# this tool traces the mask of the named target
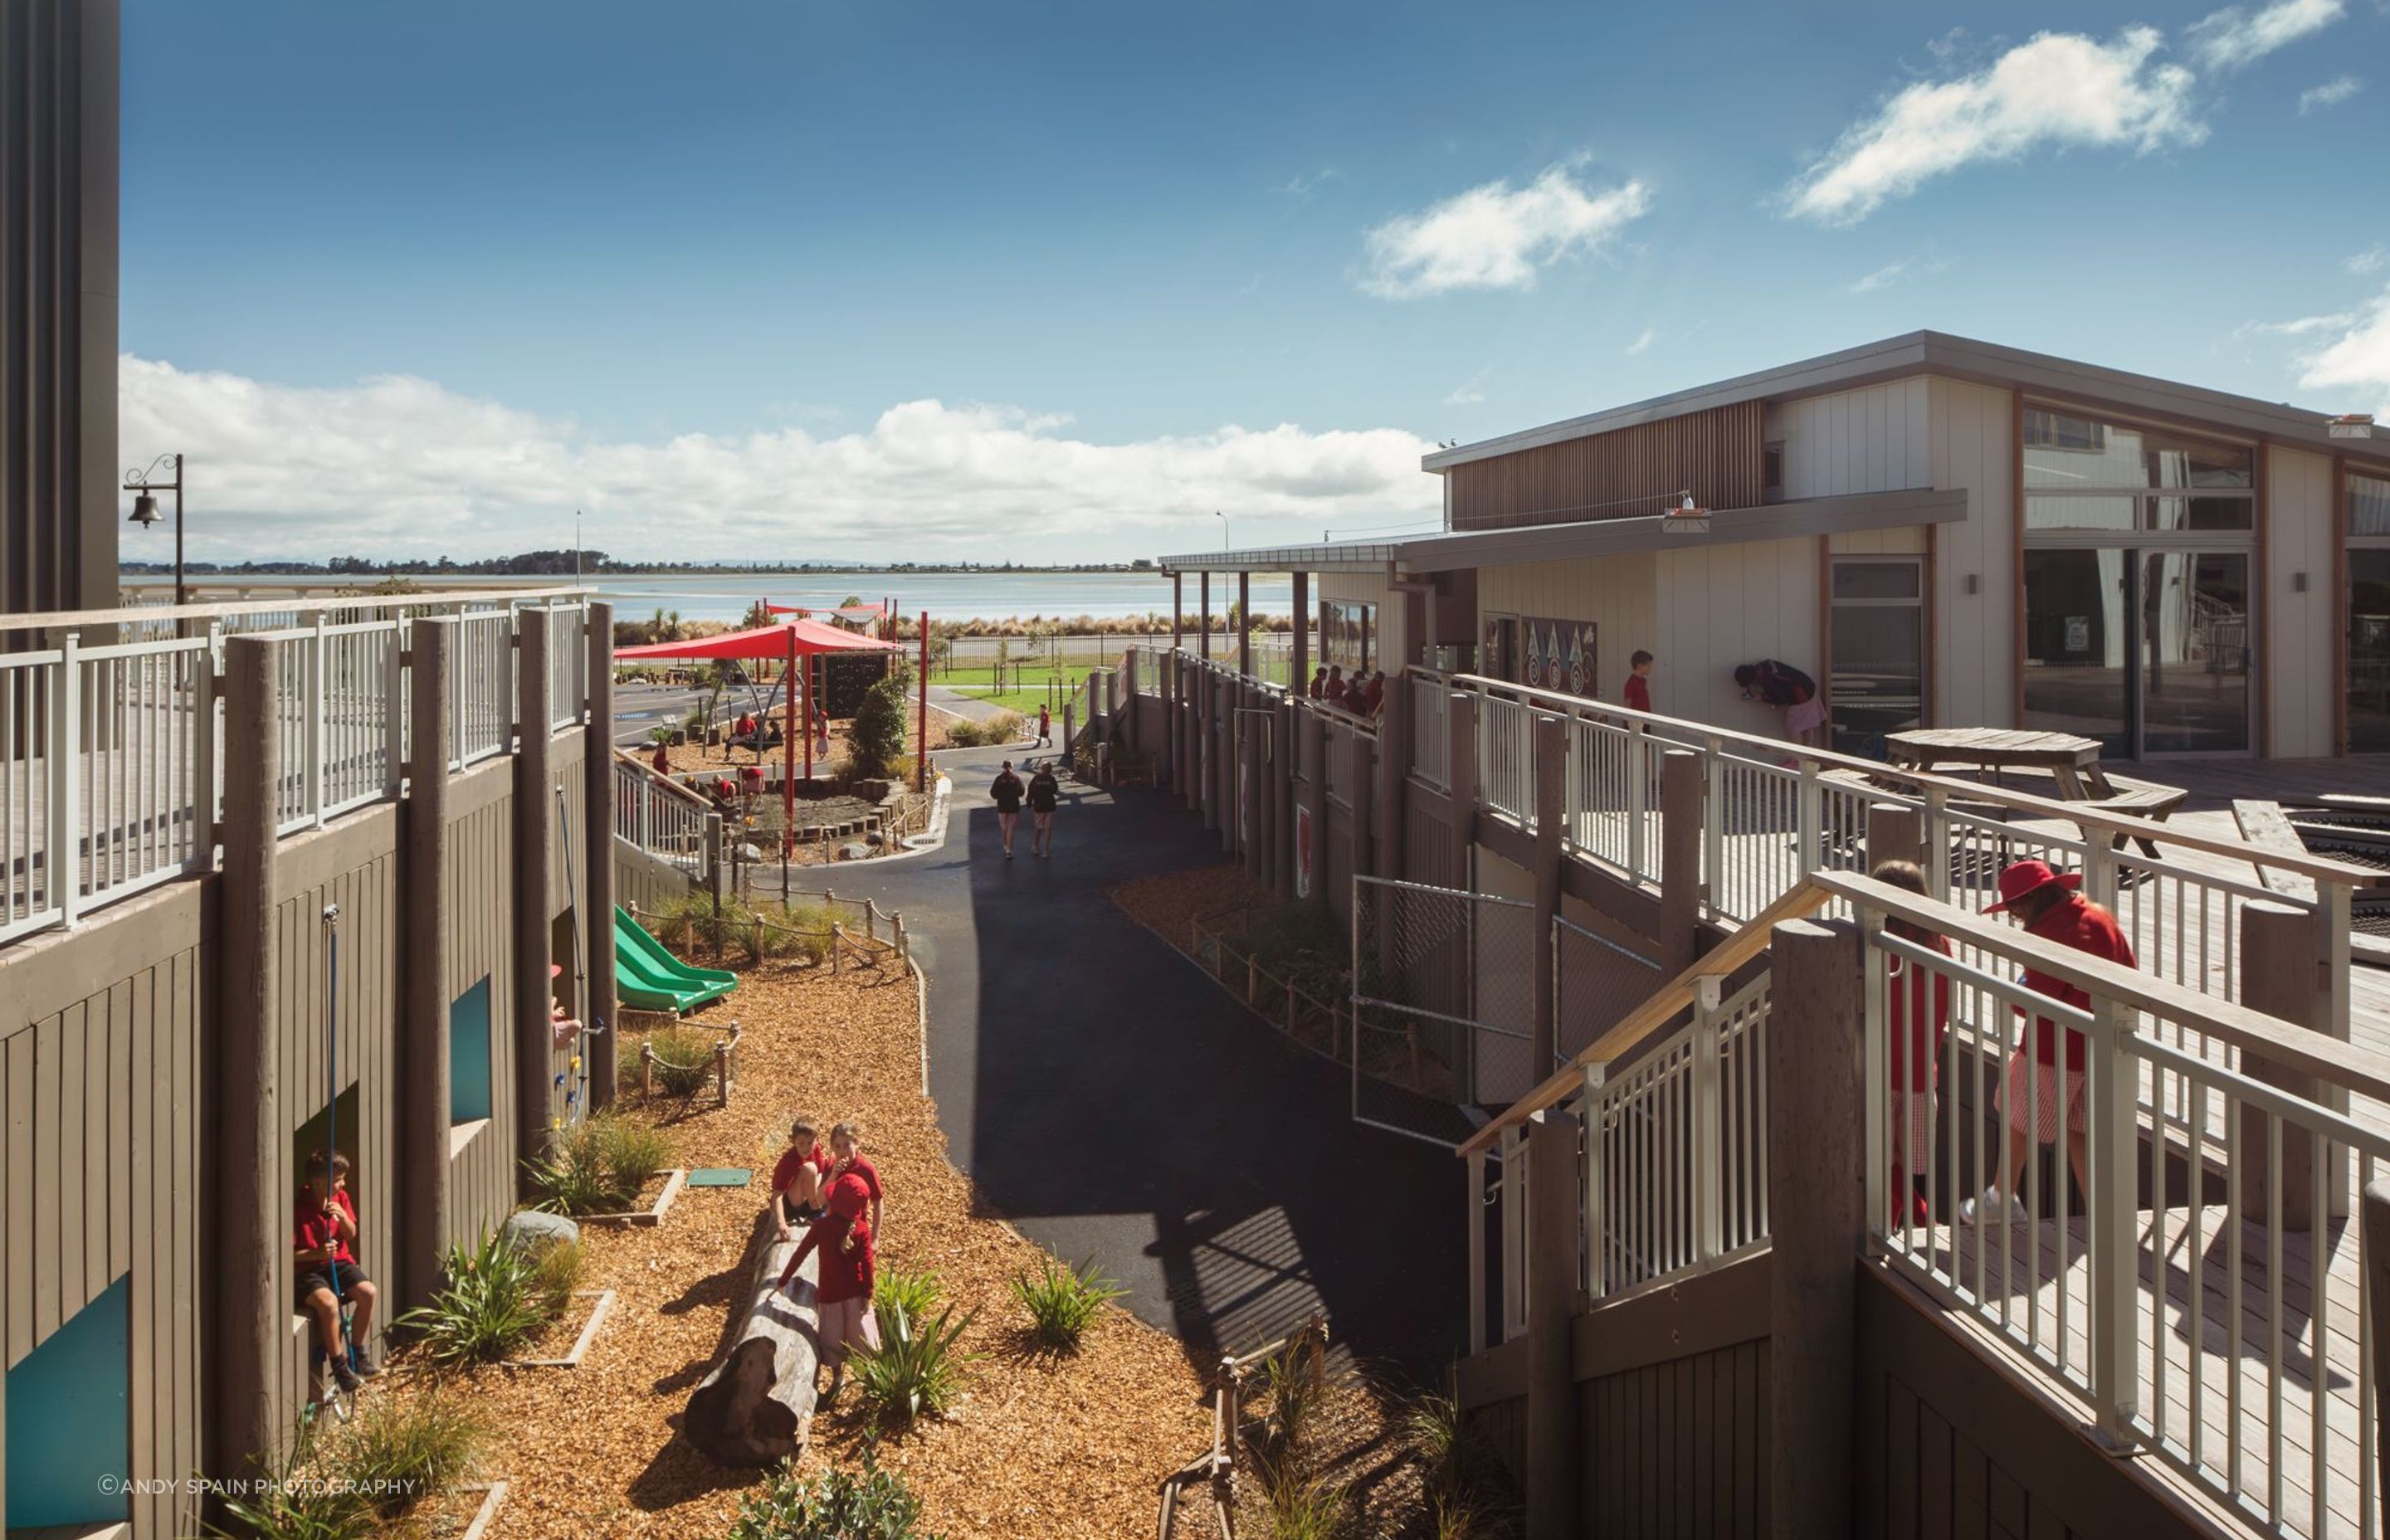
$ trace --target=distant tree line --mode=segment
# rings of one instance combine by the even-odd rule
[[[901,561],[890,563],[670,562],[618,559],[601,550],[533,550],[509,556],[459,561],[452,558],[390,560],[341,555],[321,562],[273,559],[226,563],[190,560],[184,568],[188,574],[372,576],[386,574],[570,576],[577,570],[585,574],[842,572],[855,571],[914,573],[989,572],[1099,572],[1155,571],[1147,558],[1129,562],[1059,564]],[[121,571],[142,574],[171,574],[171,562],[120,561]]]

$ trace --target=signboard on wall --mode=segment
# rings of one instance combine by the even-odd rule
[[[1520,682],[1534,687],[1588,697],[1599,694],[1598,624],[1592,622],[1542,617],[1523,617],[1519,622],[1523,635]]]
[[[1314,855],[1314,829],[1311,811],[1306,803],[1297,802],[1294,812],[1294,877],[1295,893],[1298,899],[1307,899],[1313,892]]]

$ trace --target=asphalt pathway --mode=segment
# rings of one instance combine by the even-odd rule
[[[1455,1353],[1464,1326],[1463,1165],[1446,1150],[1351,1122],[1349,1072],[1290,1043],[1109,901],[1109,891],[1128,879],[1220,861],[1217,842],[1169,794],[1134,788],[1116,794],[1066,781],[1051,861],[1034,859],[1024,815],[1014,861],[1005,862],[986,787],[1007,750],[970,750],[937,756],[956,785],[945,848],[896,863],[838,868],[836,890],[902,912],[928,981],[930,1081],[953,1156],[975,1179],[992,1207],[1034,1239],[1073,1261],[1091,1254],[1127,1288],[1126,1306],[1178,1337],[1200,1367],[1292,1328],[1321,1308],[1341,1348],[1431,1383]]]

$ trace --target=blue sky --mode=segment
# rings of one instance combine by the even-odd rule
[[[1240,543],[1418,521],[1436,506],[1417,453],[1924,326],[2334,410],[2390,406],[2390,212],[2377,190],[2390,130],[2390,16],[2380,0],[2282,0],[2237,7],[1913,8],[1318,6],[800,6],[796,4],[124,2],[122,317],[127,461],[181,446],[210,492],[193,504],[198,554],[480,554],[568,540],[572,507],[588,507],[592,544],[650,556],[1124,558],[1210,544],[1224,507]]]

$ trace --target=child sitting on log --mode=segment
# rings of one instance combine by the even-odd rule
[[[820,1249],[816,1291],[817,1334],[822,1357],[832,1374],[823,1399],[834,1399],[842,1389],[848,1349],[858,1342],[876,1351],[881,1345],[872,1304],[875,1274],[873,1235],[865,1216],[870,1201],[868,1190],[860,1178],[849,1172],[832,1180],[826,1197],[827,1217],[812,1226],[782,1271],[778,1287],[789,1291],[807,1254]]]
[[[777,1161],[773,1174],[770,1204],[779,1240],[792,1240],[796,1225],[820,1220],[826,1212],[821,1203],[823,1187],[833,1161],[819,1141],[816,1124],[808,1115],[799,1114],[791,1123],[788,1147]]]

